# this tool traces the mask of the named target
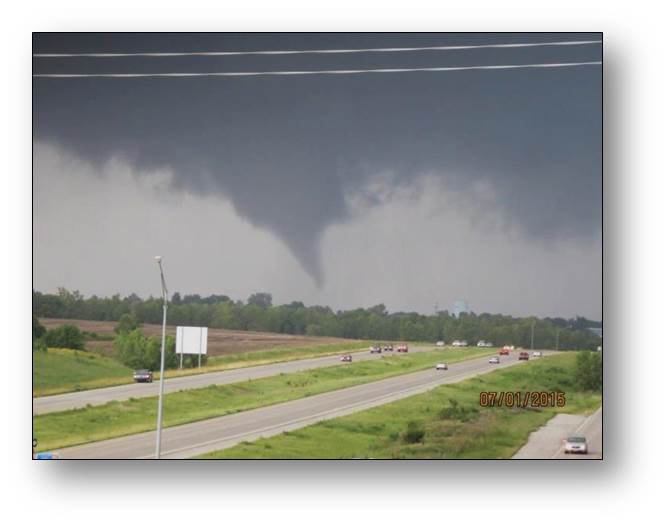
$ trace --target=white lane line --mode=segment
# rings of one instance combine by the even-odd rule
[[[388,398],[399,396],[398,400],[409,396],[403,396],[403,394],[412,393],[423,393],[435,387],[450,382],[454,382],[493,371],[493,369],[475,371],[467,370],[456,375],[438,378],[439,379],[386,394],[381,395],[372,399],[368,399],[348,405],[331,409],[277,424],[229,436],[198,443],[198,444],[165,451],[165,456],[212,445],[218,443],[222,443],[258,433],[263,433],[302,422],[314,419],[321,418],[334,413],[347,411],[362,406],[369,405],[369,409],[384,403],[377,403]],[[504,364],[503,368],[523,363],[509,362]],[[145,459],[153,457],[153,454],[141,457],[138,459]],[[255,439],[262,437],[258,435]]]
[[[424,388],[428,389],[434,386],[439,386],[445,379],[457,379],[461,376],[453,376],[446,378],[439,378],[438,380],[401,390],[381,395],[370,400],[369,399],[353,403],[342,407],[338,407],[288,421],[251,431],[244,432],[223,438],[218,438],[194,445],[166,451],[164,455],[174,454],[185,451],[206,446],[212,444],[240,438],[252,434],[260,432],[265,432],[301,422],[323,417],[333,413],[343,411],[376,402],[388,398],[423,389]],[[143,459],[153,457],[153,455],[139,457]],[[461,374],[462,377],[468,374]]]

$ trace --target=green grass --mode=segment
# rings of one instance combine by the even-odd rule
[[[47,352],[33,351],[33,396],[40,396],[64,392],[109,386],[132,380],[132,371],[115,360],[91,352],[49,348]]]
[[[90,375],[75,373],[76,378],[72,380],[73,375],[69,370],[78,371],[77,365],[71,365],[68,352],[74,351],[63,349],[49,349],[50,356],[33,354],[33,397],[43,396],[133,383],[132,371],[115,360],[92,352],[79,352],[80,357],[105,359],[109,374],[104,373],[104,367],[90,367],[92,372]],[[200,368],[192,368],[169,370],[165,372],[165,378],[178,377],[281,362],[334,355],[346,351],[360,350],[369,346],[365,342],[355,341],[353,342],[290,348],[281,347],[262,351],[256,351],[209,358],[208,363]],[[155,373],[154,378],[159,378],[160,373]],[[43,380],[48,376],[48,381]]]
[[[478,458],[510,458],[526,441],[530,433],[545,423],[557,412],[578,413],[591,413],[601,404],[600,393],[578,391],[574,385],[575,353],[565,353],[529,362],[526,366],[503,369],[455,384],[441,386],[427,393],[324,422],[269,438],[247,443],[201,456],[208,459],[275,458]],[[566,406],[562,408],[531,409],[515,408],[484,408],[479,405],[480,391],[553,391],[560,390],[566,392]]]
[[[231,384],[183,391],[164,395],[164,426],[173,426],[260,407],[335,390],[432,367],[446,355],[449,363],[493,353],[495,349],[464,349],[444,351],[440,350],[386,357],[382,359],[358,362]],[[148,397],[65,411],[33,416],[34,435],[39,440],[40,450],[53,449],[152,430],[155,426],[157,403],[156,397]]]

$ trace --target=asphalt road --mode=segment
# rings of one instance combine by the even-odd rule
[[[348,352],[343,352],[338,355],[307,359],[264,365],[165,379],[165,394],[182,390],[202,388],[207,386],[233,383],[277,375],[281,373],[289,373],[341,364],[340,356]],[[136,398],[158,396],[159,381],[152,383],[144,383],[132,384],[33,398],[33,415],[85,407],[87,405],[99,405],[114,401],[126,400],[132,397]],[[368,350],[365,352],[350,352],[355,362],[379,358],[383,355],[391,355],[397,353],[370,354]],[[420,352],[434,350],[432,346],[409,347],[410,352]]]
[[[501,368],[523,364],[515,354],[508,357],[502,357],[501,365],[488,364],[488,356],[453,364],[448,371],[426,370],[279,404],[188,424],[164,429],[162,435],[162,457],[166,459],[186,458],[236,445],[242,441],[249,441],[262,437],[267,437],[322,421],[387,403],[426,391],[442,384],[453,383]],[[58,450],[59,456],[64,459],[76,458],[85,459],[128,459],[153,457],[155,445],[155,431]]]
[[[584,436],[587,440],[588,450],[587,454],[564,454],[563,445],[560,445],[558,450],[550,457],[553,459],[602,459],[603,450],[602,445],[602,408],[599,408],[595,413],[585,419],[585,420],[579,427],[575,429],[571,435],[580,436]]]
[[[515,454],[514,459],[602,459],[602,409],[600,408],[590,416],[567,414],[558,414],[545,425],[531,434],[526,444]],[[588,449],[588,454],[564,454],[563,440],[571,436],[582,436],[587,439]]]

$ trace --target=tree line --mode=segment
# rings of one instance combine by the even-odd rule
[[[182,296],[177,292],[171,298],[168,310],[168,324],[319,336],[325,336],[380,341],[385,340],[428,341],[464,339],[474,344],[479,340],[487,340],[498,346],[509,344],[530,348],[533,325],[534,348],[554,348],[558,345],[560,349],[594,349],[601,344],[601,338],[589,329],[602,327],[601,323],[580,317],[574,319],[525,317],[521,318],[498,314],[480,313],[467,313],[455,316],[445,310],[429,315],[407,312],[389,313],[383,303],[372,307],[335,311],[326,306],[306,306],[300,301],[273,306],[271,294],[262,292],[253,294],[245,301],[234,300],[225,295],[213,295],[202,297],[196,294]],[[78,292],[60,288],[57,294],[47,294],[33,290],[33,314],[39,317],[109,321],[119,321],[124,314],[131,314],[140,323],[160,324],[162,320],[162,299],[152,297],[143,300],[138,295],[103,297],[93,296],[86,298]]]

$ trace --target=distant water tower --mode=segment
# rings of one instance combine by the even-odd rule
[[[461,299],[454,301],[453,308],[453,313],[454,313],[456,317],[458,317],[463,313],[467,313],[470,311],[469,308],[468,301]]]

